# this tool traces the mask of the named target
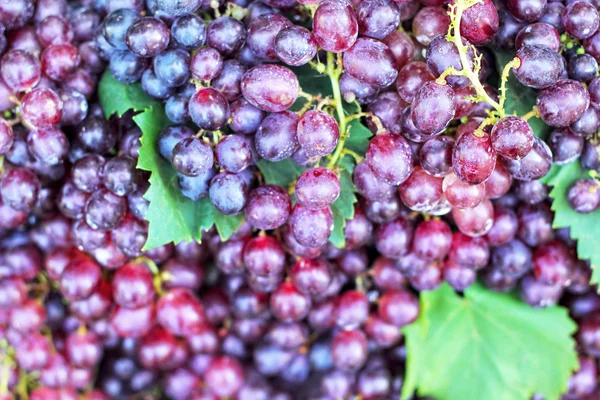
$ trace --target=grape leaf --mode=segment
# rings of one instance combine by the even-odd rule
[[[329,241],[335,246],[342,249],[345,245],[344,229],[346,225],[346,220],[354,218],[354,205],[357,201],[355,193],[355,187],[353,183],[352,178],[348,171],[341,171],[339,177],[341,190],[338,198],[331,207],[334,218],[334,228]]]
[[[516,115],[521,116],[531,111],[536,104],[537,95],[536,91],[523,85],[515,78],[512,71],[506,85],[506,100],[504,106],[507,115]],[[533,117],[527,120],[535,135],[543,139],[547,136],[551,129],[539,118]],[[501,73],[505,65],[513,59],[514,55],[509,52],[494,50],[498,71]]]
[[[577,241],[577,253],[580,259],[590,260],[593,269],[592,284],[598,284],[600,275],[596,270],[600,263],[600,253],[598,250],[600,247],[600,209],[588,214],[581,214],[574,211],[570,206],[567,200],[568,191],[573,184],[578,180],[583,179],[590,179],[587,171],[583,169],[578,161],[576,161],[564,166],[553,166],[550,171],[544,179],[544,183],[553,187],[549,195],[553,200],[551,208],[554,212],[553,228],[557,229],[566,227],[570,228],[570,237]]]
[[[462,298],[446,283],[435,291],[421,292],[421,313],[417,321],[403,329],[407,345],[407,373],[402,392],[402,399],[409,399],[415,390],[422,396],[432,396],[440,400],[477,400],[488,398],[499,400],[529,400],[534,393],[541,393],[546,400],[557,399],[566,389],[567,379],[579,365],[574,341],[571,336],[578,326],[569,318],[567,310],[561,307],[551,307],[544,309],[534,309],[508,294],[492,292],[477,284],[467,289]]]
[[[186,198],[180,193],[177,182],[177,174],[168,161],[164,160],[158,153],[155,145],[159,131],[170,123],[161,104],[151,99],[144,93],[139,84],[125,85],[117,81],[108,72],[103,75],[99,85],[99,99],[107,117],[115,113],[121,115],[128,110],[142,111],[133,118],[142,131],[141,146],[139,153],[138,168],[151,171],[150,187],[144,196],[150,203],[146,218],[149,223],[148,239],[144,249],[151,249],[172,242],[177,243],[181,241],[201,240],[201,233],[215,225],[222,240],[227,240],[237,229],[242,221],[242,216],[223,216],[208,199],[195,202]]]
[[[283,188],[287,190],[289,185],[299,177],[306,169],[295,164],[289,157],[279,162],[272,162],[262,159],[258,161],[257,165],[263,176],[265,183],[282,186]]]

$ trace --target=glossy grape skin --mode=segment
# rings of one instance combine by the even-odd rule
[[[282,30],[291,26],[290,21],[282,15],[276,14],[265,14],[254,19],[248,28],[248,34],[246,42],[248,46],[259,59],[270,61],[277,60],[277,55],[275,49],[275,41],[276,37]]]
[[[231,120],[229,127],[236,133],[247,135],[256,132],[261,122],[265,118],[265,113],[251,104],[243,98],[241,98],[230,104]]]
[[[554,235],[554,231],[552,229],[552,224],[553,214],[548,204],[544,203],[542,203],[532,206],[528,205],[520,207],[518,210],[518,220],[519,222],[518,237],[522,241],[529,246],[536,247],[553,239]]]
[[[147,63],[145,59],[136,56],[132,53],[128,51],[118,51],[111,55],[109,65],[109,69],[116,80],[125,83],[134,83],[140,79],[146,67]]]
[[[447,255],[450,248],[452,237],[452,232],[449,225],[445,222],[440,220],[431,220],[421,222],[417,227],[414,233],[413,244],[412,248],[416,255],[423,260],[430,261],[441,260]]]
[[[350,2],[343,0],[324,0],[318,7],[314,15],[312,29],[317,44],[325,50],[330,52],[339,53],[346,51],[355,43],[358,35],[358,23],[356,14]]]
[[[242,93],[249,102],[263,111],[272,112],[280,112],[285,110],[291,106],[298,96],[299,86],[298,81],[294,73],[286,67],[270,64],[266,64],[255,67],[250,70],[243,76],[241,84]]]
[[[34,14],[35,6],[35,2],[31,0],[19,0],[9,3],[5,3],[0,6],[0,22],[8,29],[14,29],[23,26]]]
[[[600,207],[600,193],[596,181],[588,179],[584,180],[579,180],[572,185],[568,191],[567,197],[570,206],[578,213],[589,213],[594,211]]]
[[[250,193],[245,212],[246,218],[249,224],[255,228],[265,230],[275,229],[285,224],[291,212],[291,200],[288,194],[282,187],[275,185],[266,185],[255,189]]]
[[[40,63],[35,56],[28,52],[21,50],[11,50],[3,55],[0,69],[3,80],[8,87],[15,91],[23,91],[32,88],[40,81],[41,75],[41,67]]]
[[[386,322],[400,328],[415,321],[419,314],[419,304],[417,298],[409,292],[401,289],[398,290],[386,291],[379,300],[378,305],[378,316]]]
[[[551,166],[552,158],[552,154],[548,146],[540,139],[536,137],[531,151],[523,158],[519,160],[514,160],[502,159],[503,166],[511,176],[516,179],[525,181],[529,181],[540,178],[548,172]]]
[[[190,63],[190,71],[193,77],[200,80],[212,80],[218,76],[223,66],[223,59],[218,51],[209,47],[204,47],[196,52],[192,57]]]
[[[305,152],[308,157],[324,156],[330,153],[335,149],[339,139],[339,127],[337,121],[327,113],[317,110],[308,110],[299,118],[296,135],[299,145]]]
[[[558,240],[554,240],[537,247],[534,252],[533,257],[533,274],[539,281],[545,284],[556,285],[564,285],[570,277],[574,264],[570,254],[570,249],[562,242]]]
[[[536,102],[542,120],[548,125],[555,127],[565,127],[571,124],[580,118],[588,107],[590,102],[590,97],[589,93],[581,83],[571,80],[562,80],[555,85],[541,91]]]
[[[366,38],[359,38],[350,49],[344,52],[343,61],[343,66],[347,73],[362,82],[379,88],[383,88],[388,86],[396,80],[398,73],[392,53],[386,45],[374,39]]]
[[[173,149],[171,159],[172,164],[175,169],[182,174],[188,176],[198,176],[207,172],[212,167],[214,160],[213,150],[205,143],[193,137],[189,137],[178,142],[176,146]]]
[[[225,215],[234,215],[240,213],[245,206],[248,200],[248,184],[240,174],[233,174],[222,172],[215,176],[211,181],[209,191],[209,197],[211,201],[220,212]]]
[[[261,123],[255,135],[255,145],[258,155],[267,160],[274,162],[282,160],[290,156],[300,148],[296,136],[297,127],[299,119],[296,113],[289,111],[285,111],[272,114],[266,117]]]
[[[492,204],[488,199],[484,199],[479,205],[473,208],[463,209],[454,208],[452,212],[455,222],[461,232],[468,236],[475,237],[483,236],[491,229],[493,222],[494,212]]]
[[[156,315],[158,323],[164,328],[175,335],[182,336],[188,336],[201,330],[206,318],[203,306],[199,299],[190,291],[182,288],[171,289],[161,296],[156,305]]]
[[[87,258],[74,259],[66,266],[61,275],[60,280],[60,289],[62,294],[71,301],[82,300],[90,296],[99,284],[101,277],[101,271],[99,265]]]
[[[211,130],[216,130],[222,128],[226,123],[230,115],[229,103],[220,92],[212,88],[204,88],[197,91],[189,100],[189,113],[194,123],[202,129]]]
[[[399,217],[391,221],[381,224],[376,228],[375,235],[376,247],[379,252],[386,257],[395,259],[407,254],[410,249],[410,245],[412,241],[414,228],[410,221],[403,217]]]
[[[48,165],[57,165],[66,158],[69,148],[69,143],[65,134],[57,128],[53,127],[49,127],[47,128],[41,128],[30,131],[27,139],[28,149],[34,156],[38,160]]]
[[[427,46],[436,36],[447,33],[450,23],[450,19],[447,13],[440,7],[423,7],[413,19],[412,28],[415,40],[424,46]]]
[[[413,157],[408,143],[404,137],[391,133],[385,133],[375,136],[371,141],[367,149],[366,162],[378,179],[390,185],[398,185],[405,181],[409,176],[412,171]]]
[[[546,7],[546,0],[529,0],[525,1],[513,0],[509,0],[507,3],[507,7],[513,16],[518,19],[529,23],[537,21],[542,15]]]
[[[547,23],[542,22],[539,22],[526,26],[520,30],[515,39],[515,47],[519,49],[527,45],[544,45],[556,52],[558,52],[561,45],[559,33],[555,27]]]
[[[446,175],[450,172],[452,161],[452,151],[454,144],[454,139],[448,136],[437,136],[425,142],[419,151],[419,161],[423,169],[429,174],[436,177],[442,177]]]
[[[338,178],[333,171],[323,167],[310,169],[302,173],[296,182],[294,193],[298,202],[308,209],[317,210],[332,205],[338,197],[340,193],[340,183]]]
[[[440,85],[434,82],[426,82],[417,92],[411,107],[411,115],[412,121],[417,129],[427,134],[435,134],[441,132],[454,117],[456,105],[454,91],[450,86],[444,85]]]
[[[494,4],[491,0],[485,0],[466,9],[463,13],[461,19],[461,36],[475,45],[479,46],[489,42],[499,29],[499,16]]]
[[[568,129],[554,129],[547,139],[547,143],[552,153],[553,159],[553,163],[557,165],[565,165],[570,163],[577,159],[581,154],[583,150],[584,142],[583,138],[573,133]]]
[[[31,126],[37,128],[43,128],[58,124],[62,115],[63,103],[56,92],[50,89],[36,88],[28,93],[22,98],[21,105],[21,110],[22,118]]]
[[[356,10],[359,32],[361,35],[381,40],[393,32],[398,26],[400,22],[400,13],[394,2],[389,0],[368,0],[360,3]]]
[[[418,90],[426,83],[434,79],[435,78],[425,63],[420,61],[412,61],[407,64],[400,70],[396,84],[397,92],[402,99],[408,103],[412,103],[413,100]]]
[[[206,41],[206,28],[201,18],[194,14],[185,14],[175,19],[171,27],[171,34],[174,41],[181,47],[187,50],[194,50],[200,48]]]
[[[194,136],[194,132],[191,128],[184,126],[175,125],[173,126],[169,126],[161,130],[157,139],[157,149],[161,156],[167,160],[171,160],[174,147],[182,140]]]
[[[576,1],[566,5],[566,6],[562,13],[562,22],[567,33],[578,39],[587,39],[596,33],[600,24],[600,20],[597,9],[592,4],[582,1]]]
[[[460,179],[469,184],[478,184],[486,180],[491,174],[494,168],[496,161],[496,155],[489,134],[483,131],[481,137],[477,136],[473,130],[462,134],[457,140],[453,149],[452,160],[452,164],[454,172]]]
[[[560,55],[551,49],[543,45],[526,45],[519,49],[516,56],[520,61],[519,67],[513,70],[515,76],[523,85],[537,89],[543,89],[551,86],[558,82],[562,74],[563,68],[563,62]]]
[[[222,138],[217,145],[215,149],[215,153],[216,159],[220,166],[229,172],[235,173],[240,172],[248,167],[252,163],[253,155],[252,143],[247,137],[239,135],[229,135]]]
[[[358,101],[359,104],[366,104],[374,100],[379,91],[376,87],[364,83],[344,72],[341,76],[339,81],[340,89],[344,101],[349,102]]]
[[[365,334],[360,330],[339,330],[334,336],[331,346],[331,352],[334,363],[339,369],[347,371],[355,371],[360,369],[366,361],[367,355],[367,339]]]
[[[18,211],[28,211],[35,206],[41,188],[38,177],[31,170],[24,168],[17,168],[9,170],[5,173],[0,184],[0,193],[5,204]]]
[[[445,198],[452,207],[463,209],[468,208],[472,208],[481,203],[486,194],[485,183],[473,184],[465,183],[453,173],[446,176],[443,180],[443,194]]]
[[[520,159],[526,156],[532,148],[534,143],[534,136],[533,131],[528,123],[519,117],[511,116],[500,119],[494,126],[490,134],[493,148],[500,155],[506,158],[516,160]]]
[[[167,48],[170,37],[170,33],[168,28],[164,22],[157,18],[151,17],[143,17],[131,24],[126,33],[126,43],[129,50],[138,57],[148,58],[156,56],[160,54]]]
[[[598,62],[600,59],[600,32],[597,33],[583,41],[584,49],[586,53],[592,55]]]
[[[290,216],[289,223],[293,234],[295,238],[301,245],[312,248],[320,247],[326,244],[333,230],[333,215],[329,207],[316,210],[312,210],[305,207],[298,203],[294,207]]]
[[[88,201],[85,212],[85,218],[88,225],[95,229],[106,230],[114,229],[120,222],[126,211],[126,203],[125,199],[118,197],[106,189],[102,188],[93,193]]]
[[[579,54],[570,58],[568,62],[567,71],[570,79],[572,79],[581,82],[589,83],[593,79],[594,79],[598,70],[598,63],[591,55],[587,54]]]
[[[241,48],[246,39],[246,30],[241,22],[231,17],[223,16],[216,19],[209,24],[207,31],[207,44],[221,53],[221,54],[226,56],[231,55]]]
[[[190,56],[188,52],[182,49],[169,49],[154,57],[153,62],[153,68],[156,75],[163,83],[169,87],[178,87],[188,82],[190,75],[189,67],[190,61]]]
[[[367,163],[363,161],[356,166],[353,173],[353,181],[359,193],[366,198],[373,201],[380,201],[392,198],[394,195],[394,187],[378,179]]]
[[[455,44],[447,40],[444,35],[439,35],[431,41],[427,48],[426,55],[426,60],[429,70],[438,78],[447,68],[452,67],[461,72],[462,68],[462,64]],[[469,83],[468,79],[463,76],[456,76],[448,75],[445,79],[455,89],[466,87]],[[474,53],[471,49],[467,49],[467,59],[472,69],[472,61],[474,57]]]

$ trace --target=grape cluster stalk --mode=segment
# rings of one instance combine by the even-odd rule
[[[420,318],[419,293],[447,285],[462,293],[477,282],[496,292],[515,292],[531,307],[565,306],[579,327],[576,337],[580,368],[569,378],[562,400],[599,399],[600,303],[589,262],[579,258],[568,228],[554,229],[549,188],[543,179],[551,167],[579,163],[590,177],[573,183],[565,196],[577,213],[591,213],[600,208],[600,76],[600,1],[591,0],[0,0],[0,394],[0,400],[106,400],[111,399],[238,400],[386,400],[399,398],[406,370],[407,347],[401,330]],[[176,192],[191,202],[210,201],[221,217],[242,216],[244,221],[226,241],[214,227],[201,232],[201,240],[148,248],[150,173],[137,168],[144,134],[134,118],[140,109],[106,118],[96,89],[103,74],[158,101],[170,122],[152,144],[144,140],[176,174]],[[330,238],[340,219],[335,203],[348,198],[355,195],[353,217],[343,221],[343,247],[335,247]],[[285,185],[268,183],[264,165],[279,171],[292,165],[298,173]],[[522,90],[536,98],[532,109],[514,111]],[[309,94],[312,79],[327,83]],[[370,135],[362,144],[356,126]],[[134,92],[114,93],[118,101]]]

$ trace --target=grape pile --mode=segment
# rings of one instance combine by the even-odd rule
[[[589,262],[579,259],[568,229],[554,229],[549,189],[542,180],[552,167],[578,162],[591,176],[568,189],[568,204],[580,214],[600,209],[600,76],[600,3],[595,1],[493,0],[144,0],[0,0],[0,153],[3,157],[0,184],[0,400],[169,398],[179,400],[222,399],[397,399],[402,389],[407,351],[401,329],[420,317],[419,292],[433,290],[446,283],[461,293],[478,280],[491,290],[505,292],[515,289],[530,307],[566,306],[579,325],[577,336],[580,367],[569,380],[565,400],[599,398],[600,306]],[[180,242],[147,249],[150,173],[137,168],[141,146],[151,146],[176,172],[177,188],[186,199],[196,202],[208,200],[224,216],[243,215],[244,221],[226,241],[214,227],[201,233],[202,241]],[[170,123],[150,145],[134,118],[138,110],[106,118],[96,90],[103,72],[124,84],[139,85],[148,96],[160,102]],[[358,199],[343,228],[343,249],[330,241],[339,218],[333,205],[348,194],[341,173],[346,173]],[[277,165],[286,161],[300,171],[287,186],[269,183],[261,165]],[[300,74],[307,69],[330,80],[330,96],[305,92]],[[508,110],[515,87],[535,93],[535,106],[524,113]],[[365,124],[371,134],[362,152],[349,147],[353,123]],[[494,67],[508,53],[508,64]]]

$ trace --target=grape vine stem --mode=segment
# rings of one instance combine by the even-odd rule
[[[341,73],[341,69],[336,67],[336,62],[334,53],[328,52],[327,55],[327,65],[326,72],[331,82],[332,89],[335,108],[339,125],[340,138],[336,148],[328,164],[327,168],[332,169],[335,165],[340,157],[344,148],[345,141],[348,136],[347,127],[347,123],[343,107],[342,98],[339,84],[339,80]]]

